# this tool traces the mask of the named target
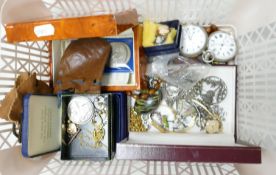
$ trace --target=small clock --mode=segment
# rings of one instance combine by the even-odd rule
[[[218,31],[213,33],[209,36],[208,46],[208,50],[213,53],[214,59],[215,61],[226,62],[234,58],[237,52],[237,45],[235,40],[233,36],[229,33],[222,31]]]
[[[187,57],[196,57],[199,55],[206,49],[207,45],[208,37],[207,33],[204,28],[197,25],[187,24],[189,25],[183,25],[182,28],[182,32],[180,49],[182,54]]]
[[[75,96],[77,97],[73,97],[70,102],[69,102],[67,111],[69,119],[74,123],[79,125],[86,124],[93,116],[94,112],[94,108],[93,104],[90,100],[89,98],[81,96]]]

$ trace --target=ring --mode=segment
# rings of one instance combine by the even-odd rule
[[[207,51],[203,51],[202,58],[203,62],[207,63],[208,64],[213,62],[214,60],[214,56],[212,52],[208,50]]]

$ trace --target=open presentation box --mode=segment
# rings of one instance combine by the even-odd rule
[[[141,73],[140,58],[140,54],[139,50],[141,43],[140,44],[141,32],[141,27],[136,26],[127,30],[118,35],[114,36],[108,36],[108,32],[105,38],[112,46],[112,51],[110,59],[113,60],[113,53],[115,57],[119,54],[125,54],[130,58],[124,59],[126,58],[121,58],[110,62],[116,62],[112,67],[108,65],[106,66],[101,83],[101,89],[104,91],[130,91],[140,89],[141,83],[140,77]],[[53,82],[56,82],[56,77],[57,77],[60,60],[65,50],[70,43],[70,40],[59,40],[52,42],[52,52],[53,64],[52,68],[53,76]],[[119,43],[120,45],[121,48],[117,48]],[[122,48],[126,53],[122,52]]]
[[[236,66],[213,66],[205,77],[218,77],[225,82],[227,89],[227,97],[219,104],[224,110],[224,119],[222,122],[223,130],[221,133],[211,134],[207,134],[199,129],[194,127],[193,128],[182,133],[170,132],[160,133],[157,128],[153,127],[153,124],[147,132],[129,132],[129,137],[120,143],[117,144],[117,152],[116,154],[118,159],[130,159],[134,160],[137,159],[141,160],[178,161],[201,162],[221,162],[244,163],[261,163],[261,148],[244,144],[237,140],[236,123]],[[170,116],[167,118],[174,118],[174,111],[166,105],[166,103],[163,99],[159,107],[154,111],[160,113],[160,116]],[[132,107],[136,103],[132,103],[134,99],[130,99],[130,106]]]
[[[63,94],[59,97],[42,95],[35,95],[29,94],[24,97],[24,111],[22,123],[22,153],[24,157],[35,157],[60,150],[62,160],[81,160],[85,159],[94,160],[109,160],[113,158],[115,153],[116,141],[120,141],[126,137],[126,128],[124,123],[122,123],[122,119],[126,118],[126,111],[120,107],[126,106],[125,93],[106,93],[104,94]]]

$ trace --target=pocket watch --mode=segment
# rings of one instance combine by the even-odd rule
[[[94,108],[93,104],[89,98],[82,96],[77,96],[72,98],[68,105],[67,112],[69,118],[73,123],[78,124],[80,125],[85,124],[93,117],[94,112]]]
[[[199,55],[206,49],[207,45],[208,36],[206,30],[202,27],[197,25],[189,24],[187,25],[183,25],[182,28],[181,44],[180,47],[181,52],[184,56],[191,57],[196,57]]]
[[[226,62],[234,58],[237,52],[237,45],[233,35],[232,35],[229,33],[222,31],[218,31],[213,33],[209,36],[208,46],[208,50],[213,53],[214,59],[214,61]]]

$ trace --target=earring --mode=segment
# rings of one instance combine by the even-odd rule
[[[168,132],[168,127],[169,129],[167,118],[167,116],[162,116],[160,112],[154,112],[150,114],[150,118],[151,122],[150,122],[153,127],[154,127],[162,133]]]
[[[68,145],[72,143],[73,141],[77,136],[80,132],[81,130],[78,125],[74,123],[70,120],[68,120],[66,126],[66,131],[69,137],[70,138],[68,143],[67,143]]]

